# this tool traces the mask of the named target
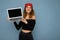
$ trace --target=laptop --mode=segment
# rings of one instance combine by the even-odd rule
[[[14,20],[23,18],[22,9],[21,7],[16,7],[18,8],[11,8],[7,9],[8,20]]]

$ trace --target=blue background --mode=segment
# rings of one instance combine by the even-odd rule
[[[14,26],[13,22],[9,22],[7,18],[7,9],[10,8],[20,7],[24,8],[24,4],[28,2],[31,2],[33,4],[35,12],[36,18],[36,23],[35,27],[33,31],[33,34],[34,40],[60,40],[60,0],[0,0],[0,40],[18,40],[19,32],[19,30],[18,32]]]

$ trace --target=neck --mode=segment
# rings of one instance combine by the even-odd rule
[[[29,16],[29,13],[26,14]]]

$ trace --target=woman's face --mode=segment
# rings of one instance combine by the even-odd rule
[[[26,8],[26,12],[29,13],[30,13],[32,9],[31,6],[27,6]]]

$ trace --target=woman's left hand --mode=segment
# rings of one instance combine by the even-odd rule
[[[29,22],[25,21],[27,20],[23,18],[20,20],[26,24]]]

